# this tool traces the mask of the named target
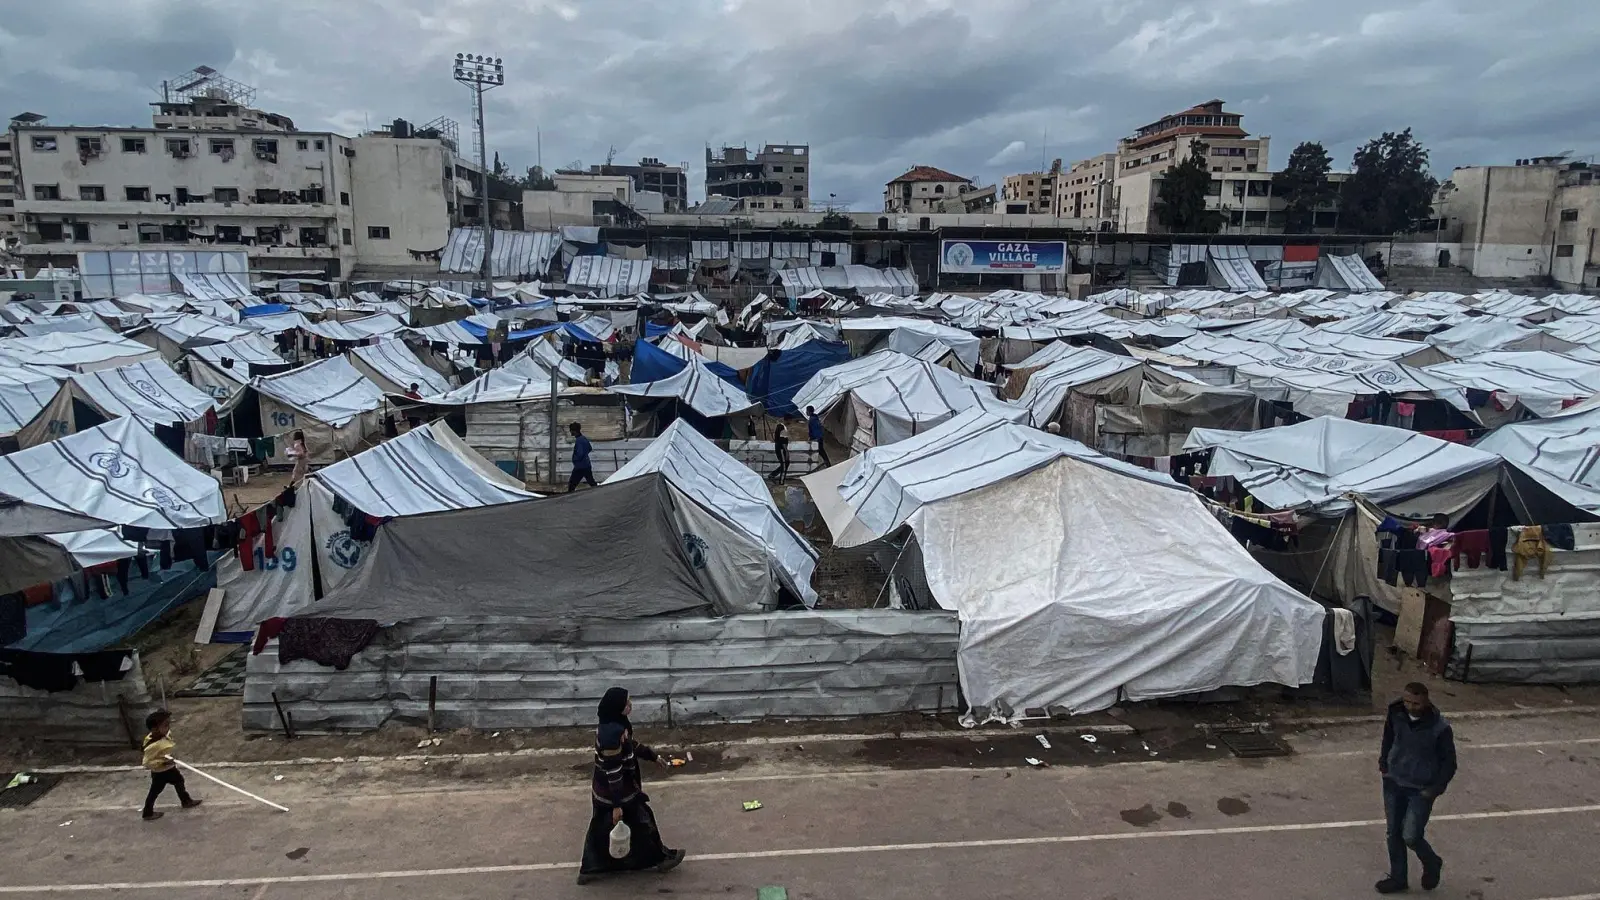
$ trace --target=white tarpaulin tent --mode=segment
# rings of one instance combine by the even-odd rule
[[[115,368],[71,375],[66,390],[61,391],[30,424],[18,432],[18,442],[26,448],[79,431],[74,402],[86,404],[107,419],[131,417],[147,429],[181,423],[187,427],[203,420],[207,411],[214,408],[214,400],[210,395],[187,382],[163,361],[158,359]]]
[[[253,333],[246,337],[223,344],[214,344],[189,350],[189,381],[213,398],[221,412],[230,411],[249,385],[253,372],[252,367],[265,367],[274,371],[284,369],[290,364],[277,354],[275,347],[261,334]]]
[[[160,352],[143,344],[107,331],[60,333],[31,337],[0,339],[0,359],[29,364],[54,366],[80,372],[86,372],[101,368],[110,368],[158,358]]]
[[[842,320],[839,326],[847,343],[857,346],[856,352],[866,349],[874,349],[878,336],[887,335],[885,347],[910,356],[917,356],[930,344],[939,343],[953,350],[968,372],[973,371],[979,359],[980,340],[977,336],[957,328],[922,319],[883,316]],[[864,347],[859,345],[861,337],[869,338]]]
[[[363,376],[341,355],[275,375],[253,378],[251,388],[259,396],[261,429],[264,436],[277,436],[272,462],[280,465],[293,463],[286,455],[289,435],[298,430],[303,431],[311,462],[321,464],[333,463],[338,456],[354,453],[363,439],[379,431],[379,411],[385,402],[382,390]]]
[[[1002,718],[1018,717],[1031,709],[1063,708],[1076,714],[1107,708],[1120,700],[1139,701],[1270,682],[1294,686],[1312,681],[1321,646],[1324,610],[1265,571],[1192,493],[1166,478],[1112,461],[1070,441],[972,412],[898,445],[869,451],[859,459],[839,489],[846,503],[872,532],[887,533],[903,522],[916,534],[929,587],[939,605],[960,613],[961,635],[958,663],[966,702]]]
[[[568,268],[565,280],[566,287],[573,291],[588,291],[601,296],[620,297],[642,293],[648,289],[653,263],[648,259],[628,259],[588,255],[573,258]]]
[[[549,398],[551,391],[551,373],[536,361],[525,355],[519,355],[502,367],[490,370],[464,385],[441,394],[425,397],[428,403],[461,406],[473,404],[498,403]],[[556,387],[558,394],[567,387],[566,382],[557,376]]]
[[[1296,424],[1249,432],[1195,428],[1184,448],[1186,452],[1214,447],[1208,476],[1232,476],[1260,502],[1275,509],[1304,509],[1324,516],[1340,516],[1352,507],[1345,494],[1357,494],[1398,514],[1425,518],[1435,513],[1458,514],[1472,507],[1497,485],[1501,459],[1494,454],[1402,429],[1325,416]]]
[[[1267,291],[1268,287],[1255,266],[1246,247],[1234,245],[1209,246],[1207,253],[1209,279],[1211,286],[1235,292]]]
[[[36,418],[42,409],[58,395],[62,384],[72,373],[67,370],[51,366],[35,365],[0,361],[0,438],[10,437]]]
[[[610,392],[632,396],[661,399],[675,398],[703,417],[720,417],[743,412],[758,406],[744,392],[711,372],[701,359],[690,359],[682,369],[666,378],[640,384],[614,385],[607,388]]]
[[[1477,450],[1498,455],[1517,466],[1545,487],[1575,506],[1596,513],[1600,513],[1600,451],[1600,409],[1578,409],[1549,418],[1529,420],[1503,426],[1488,434],[1475,445]]]
[[[941,367],[888,349],[821,370],[812,376],[793,398],[793,403],[800,411],[811,405],[848,439],[852,452],[900,441],[967,410],[978,408],[1010,421],[1022,421],[1028,411],[997,399],[991,384],[967,378]]]
[[[0,458],[0,492],[26,503],[58,511],[82,514],[113,524],[165,529],[192,528],[222,522],[226,517],[222,492],[217,481],[193,468],[161,444],[151,433],[132,418],[124,418]]]
[[[1600,391],[1600,363],[1590,362],[1547,351],[1535,350],[1518,352],[1508,351],[1483,353],[1460,361],[1426,367],[1427,373],[1465,388],[1502,392],[1511,395],[1533,414],[1543,417],[1555,415],[1562,410],[1564,402],[1588,397]]]
[[[350,361],[356,370],[365,376],[386,393],[399,395],[405,393],[413,383],[419,385],[418,392],[424,396],[449,392],[452,386],[444,376],[427,365],[399,338],[387,338],[376,343],[354,347],[349,353]]]
[[[1330,254],[1322,257],[1317,265],[1316,282],[1318,287],[1355,292],[1378,291],[1384,290],[1383,284],[1367,267],[1362,259],[1357,255],[1342,255]]]
[[[660,471],[675,489],[738,531],[748,542],[753,541],[759,553],[750,553],[736,546],[706,546],[704,571],[728,608],[751,612],[774,608],[779,581],[810,607],[818,600],[811,583],[817,555],[808,542],[791,528],[780,513],[763,478],[679,419],[607,480],[607,484]]]

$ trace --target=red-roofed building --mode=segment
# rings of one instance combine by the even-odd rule
[[[932,166],[917,165],[898,177],[887,183],[884,193],[884,211],[890,213],[928,213],[939,212],[943,207],[943,202],[972,190],[976,187],[972,180]]]

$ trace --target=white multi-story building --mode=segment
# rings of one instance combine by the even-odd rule
[[[311,273],[330,279],[352,277],[358,269],[427,271],[454,226],[479,224],[479,168],[456,155],[453,142],[439,132],[400,127],[352,138],[329,132],[295,131],[289,119],[234,104],[208,103],[201,98],[186,104],[158,103],[152,128],[53,126],[43,122],[14,120],[6,138],[14,164],[12,216],[23,245],[16,251],[29,266],[77,266],[79,252],[232,250],[247,253],[252,274]],[[491,178],[492,214],[497,228],[520,228],[520,188]]]

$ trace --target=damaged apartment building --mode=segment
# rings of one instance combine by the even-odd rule
[[[451,227],[479,222],[481,169],[456,154],[455,124],[442,119],[418,129],[401,119],[383,129],[352,138],[331,132],[299,131],[288,117],[251,108],[254,90],[203,67],[187,74],[155,105],[150,127],[60,126],[41,115],[18,116],[10,122],[12,223],[23,242],[18,252],[29,267],[94,265],[85,256],[98,256],[115,271],[164,257],[156,251],[228,250],[247,254],[251,271],[332,279],[414,265],[445,247]],[[490,179],[491,213],[498,228],[520,228],[520,187]]]
[[[753,154],[747,147],[725,147],[718,151],[706,148],[706,193],[708,201],[717,197],[731,199],[735,208],[764,211],[779,210],[804,211],[810,209],[810,162],[809,145],[769,144]]]

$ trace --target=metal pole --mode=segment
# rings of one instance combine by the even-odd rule
[[[491,203],[489,191],[489,182],[490,174],[487,163],[483,96],[485,89],[480,83],[475,89],[478,132],[478,160],[480,167],[481,218],[484,235],[484,255],[482,265],[482,273],[484,298],[492,297],[491,264],[491,256],[493,244],[492,219],[490,212]]]
[[[558,484],[556,475],[557,457],[558,425],[557,403],[558,397],[558,387],[557,374],[559,367],[559,361],[551,367],[549,404],[550,408],[549,417],[549,467],[551,484]]]

